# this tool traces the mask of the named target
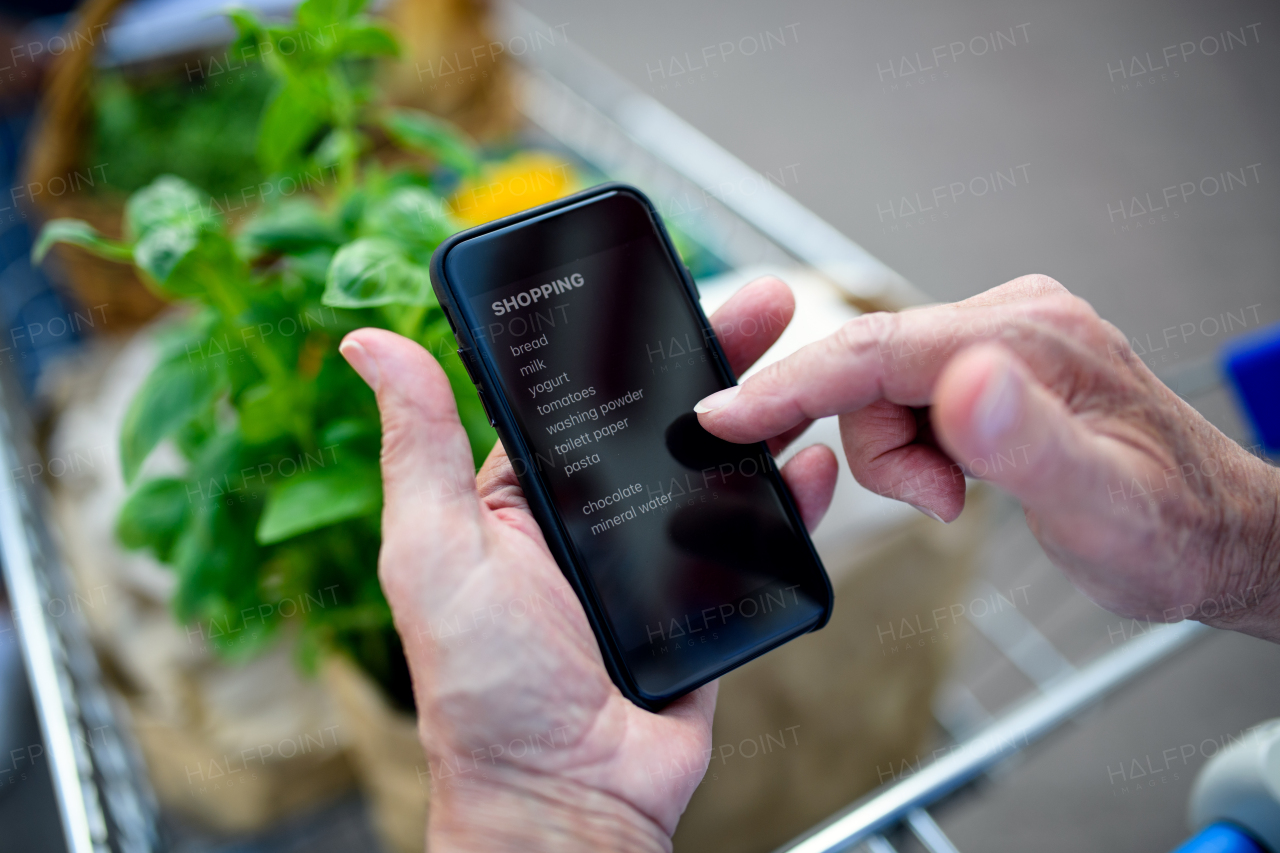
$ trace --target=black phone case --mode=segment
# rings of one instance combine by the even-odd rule
[[[433,289],[458,342],[459,355],[510,458],[532,513],[543,533],[550,550],[584,608],[612,681],[629,700],[646,710],[657,711],[674,700],[802,634],[820,629],[829,621],[834,597],[830,582],[793,501],[764,442],[759,444],[770,464],[769,475],[791,521],[802,534],[805,546],[809,549],[825,583],[826,600],[817,622],[755,649],[752,653],[692,686],[672,695],[650,696],[639,691],[605,625],[603,612],[584,577],[569,539],[530,452],[484,359],[473,357],[477,345],[459,310],[443,266],[449,251],[464,241],[614,192],[630,194],[644,205],[679,274],[704,333],[718,371],[728,387],[738,382],[701,307],[695,282],[679,255],[654,205],[643,192],[625,183],[608,182],[543,205],[454,234],[435,249],[429,266]]]

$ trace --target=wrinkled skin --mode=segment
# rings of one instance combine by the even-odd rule
[[[1031,529],[1051,559],[1093,600],[1116,613],[1162,621],[1192,617],[1280,641],[1277,603],[1280,593],[1277,471],[1231,441],[1157,379],[1132,350],[1124,334],[1057,282],[1044,276],[1026,276],[959,303],[855,318],[832,335],[761,371],[736,389],[698,404],[703,427],[729,441],[753,441],[786,432],[814,418],[837,415],[852,474],[867,488],[911,503],[939,520],[953,521],[964,507],[964,471],[999,485],[1021,500]]]

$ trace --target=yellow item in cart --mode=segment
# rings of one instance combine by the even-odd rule
[[[481,177],[464,182],[450,202],[451,213],[465,226],[472,227],[558,199],[580,188],[578,177],[568,162],[550,153],[532,152],[517,154],[508,160],[485,167]]]

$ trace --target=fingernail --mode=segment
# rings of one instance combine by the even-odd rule
[[[975,428],[988,441],[999,439],[1006,435],[1019,421],[1021,414],[1021,380],[1011,365],[1006,362],[998,370],[997,374],[990,379],[975,406]]]
[[[698,414],[707,413],[723,407],[732,401],[741,390],[740,386],[734,386],[716,392],[699,401],[694,407],[693,411]]]
[[[339,351],[349,364],[374,391],[378,390],[380,378],[377,362],[370,354],[358,341],[348,338],[340,344]]]
[[[948,524],[948,522],[944,521],[941,517],[934,512],[924,507],[914,504],[909,503],[909,505],[928,517],[941,523]]]

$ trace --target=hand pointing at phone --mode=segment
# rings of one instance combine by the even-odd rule
[[[790,433],[815,418],[837,415],[850,468],[863,487],[906,500],[942,522],[956,519],[964,505],[963,471],[1003,487],[1022,502],[1031,529],[1052,560],[1095,602],[1122,615],[1162,621],[1190,618],[1280,641],[1280,473],[1230,440],[1158,380],[1134,353],[1123,334],[1060,284],[1044,276],[1026,276],[959,303],[856,318],[834,333],[697,404],[700,421],[707,430],[731,442],[750,442]]]

